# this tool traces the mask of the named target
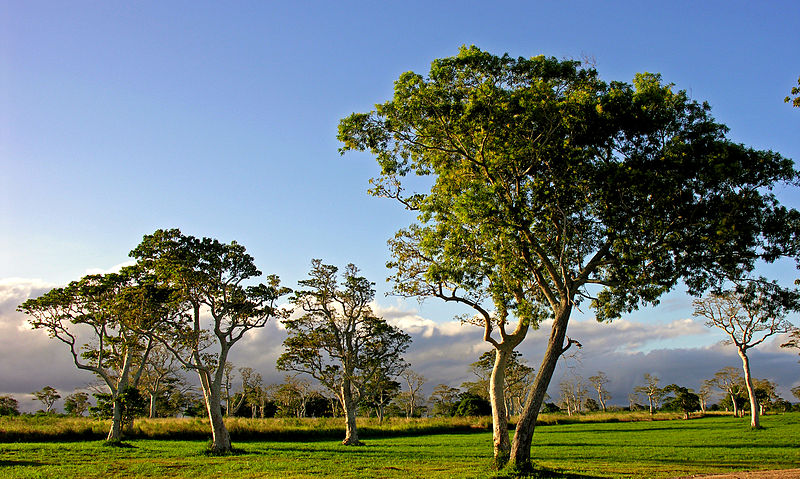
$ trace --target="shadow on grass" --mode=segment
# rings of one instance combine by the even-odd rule
[[[44,465],[44,463],[32,461],[22,460],[0,460],[0,468],[4,467],[25,466],[40,466]]]
[[[603,479],[599,476],[586,475],[564,472],[559,470],[533,466],[532,470],[524,471],[501,471],[491,479]]]

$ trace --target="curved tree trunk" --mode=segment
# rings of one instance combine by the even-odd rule
[[[504,395],[505,371],[506,366],[511,350],[507,348],[495,348],[495,360],[490,379],[490,386],[489,390],[493,421],[493,438],[494,458],[496,466],[501,467],[507,463],[509,459],[511,446],[509,437],[508,426],[508,418]]]
[[[739,354],[742,360],[745,379],[745,382],[749,397],[751,413],[751,428],[757,429],[760,428],[759,413],[759,407],[752,382],[749,364],[749,359],[744,350],[739,349]]]
[[[571,311],[571,306],[562,304],[561,309],[554,320],[547,348],[539,370],[532,386],[532,391],[529,395],[517,426],[511,447],[510,460],[511,466],[520,471],[527,471],[532,469],[530,454],[532,440],[538,414],[559,358],[565,350],[564,343],[568,323]]]

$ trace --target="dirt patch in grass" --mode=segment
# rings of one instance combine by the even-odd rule
[[[800,479],[800,469],[785,469],[783,470],[759,471],[738,472],[725,474],[703,475],[684,476],[683,478],[677,478],[680,479],[692,478],[715,479]]]

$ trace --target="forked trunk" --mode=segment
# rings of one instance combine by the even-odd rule
[[[495,351],[495,360],[490,379],[490,386],[489,391],[493,422],[493,438],[494,458],[496,466],[501,467],[507,463],[509,459],[511,446],[509,438],[508,425],[508,419],[504,395],[505,371],[507,361],[511,351],[507,349],[501,349],[497,348]]]
[[[760,428],[759,413],[759,407],[752,382],[749,364],[749,359],[744,350],[740,349],[739,354],[742,360],[746,386],[748,393],[750,403],[751,417],[751,428],[757,429]]]
[[[517,426],[511,446],[510,461],[512,467],[520,471],[528,471],[532,469],[530,454],[534,431],[539,412],[558,361],[565,350],[564,343],[568,323],[571,311],[571,306],[563,304],[554,320],[547,348],[539,370],[531,387],[532,391],[529,395]]]

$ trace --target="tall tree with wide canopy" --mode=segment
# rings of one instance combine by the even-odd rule
[[[800,296],[797,292],[784,289],[775,283],[762,281],[749,281],[744,284],[740,283],[731,289],[712,293],[705,297],[694,301],[694,315],[706,319],[706,326],[722,330],[728,337],[726,343],[734,345],[742,361],[742,368],[744,375],[744,382],[750,402],[752,428],[760,428],[758,401],[751,372],[749,350],[757,346],[773,335],[789,332],[793,329],[793,325],[785,319],[787,314],[800,308]]]
[[[56,288],[37,298],[28,299],[17,309],[31,316],[30,323],[33,328],[46,331],[50,337],[59,340],[67,346],[77,368],[91,372],[100,377],[108,388],[113,405],[112,422],[107,438],[110,443],[122,440],[123,412],[123,398],[128,388],[137,388],[153,344],[150,335],[166,312],[164,305],[169,293],[157,287],[138,267],[124,267],[120,272],[101,275],[89,275],[62,288]]]
[[[177,229],[157,231],[144,237],[142,242],[130,254],[173,293],[171,304],[172,314],[163,320],[160,329],[152,335],[173,353],[183,366],[198,373],[212,432],[211,453],[223,454],[231,451],[230,436],[225,426],[221,410],[222,386],[225,367],[231,348],[251,330],[264,327],[270,319],[286,317],[287,312],[277,307],[277,301],[291,290],[281,286],[277,275],[267,275],[265,284],[245,285],[262,275],[243,246],[235,242],[226,244],[210,238],[199,238],[183,234]]]
[[[729,271],[751,270],[758,259],[772,260],[787,251],[782,246],[796,237],[798,212],[784,209],[768,190],[776,183],[796,181],[793,163],[775,153],[754,150],[725,139],[727,128],[711,119],[708,105],[695,102],[653,73],[638,74],[632,84],[601,81],[596,72],[575,62],[542,57],[512,58],[465,47],[454,57],[435,60],[427,77],[408,71],[395,82],[394,97],[367,113],[356,113],[340,121],[338,139],[345,144],[340,151],[368,151],[377,157],[382,173],[373,183],[372,195],[394,198],[418,214],[417,221],[391,241],[396,292],[401,294],[462,302],[474,308],[485,327],[484,338],[498,350],[498,367],[529,330],[548,318],[552,320],[550,339],[511,444],[511,460],[517,468],[530,468],[530,450],[536,418],[559,357],[572,344],[565,335],[572,310],[583,299],[590,299],[598,320],[610,320],[643,304],[653,304],[682,279],[691,293],[700,293]],[[501,462],[510,452],[496,429],[495,452]],[[424,181],[409,181],[409,174],[425,177]],[[430,185],[430,189],[408,190],[416,185]]]
[[[360,400],[366,396],[368,385],[379,373],[389,378],[399,373],[405,365],[401,356],[410,342],[410,337],[399,329],[390,325],[382,318],[375,316],[370,306],[375,294],[372,283],[358,273],[358,269],[352,264],[348,265],[340,283],[337,267],[325,264],[314,258],[308,279],[299,282],[302,289],[295,292],[294,303],[304,314],[298,318],[284,320],[288,336],[284,342],[286,350],[278,359],[277,368],[305,373],[316,379],[336,396],[344,411],[346,419],[346,434],[343,445],[359,445],[356,416]]]

